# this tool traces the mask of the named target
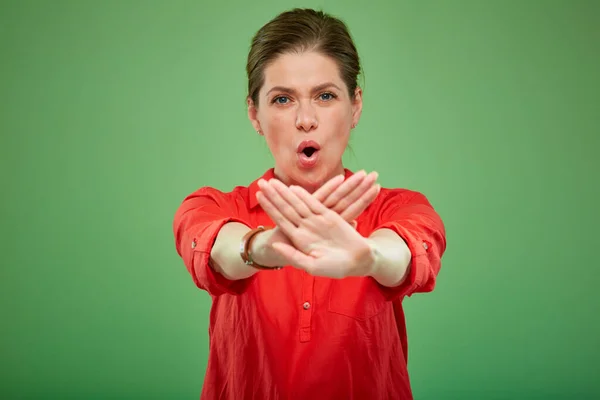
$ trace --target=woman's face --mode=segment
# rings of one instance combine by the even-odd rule
[[[282,54],[264,69],[264,84],[259,92],[257,107],[248,99],[248,113],[255,129],[264,136],[268,146],[275,159],[275,176],[288,185],[300,185],[312,193],[325,182],[337,174],[343,174],[342,156],[347,145],[352,127],[358,123],[362,108],[362,91],[357,87],[354,100],[350,98],[347,87],[341,77],[336,63],[333,59],[316,52],[303,52]]]

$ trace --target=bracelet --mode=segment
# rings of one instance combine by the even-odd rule
[[[278,270],[283,268],[279,266],[277,267],[268,267],[260,265],[253,261],[251,252],[250,251],[250,247],[255,236],[259,233],[266,230],[264,226],[259,226],[256,228],[251,230],[244,235],[240,244],[240,255],[245,264],[253,267],[258,269],[269,270]]]

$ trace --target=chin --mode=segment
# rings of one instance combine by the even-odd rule
[[[301,186],[311,193],[326,183],[327,177],[327,173],[326,169],[317,167],[306,169],[295,169],[292,177],[292,181],[296,182],[296,184]]]
[[[282,174],[281,178],[286,178],[285,184],[290,185],[297,185],[304,188],[311,193],[326,183],[327,179],[333,172],[336,168],[328,167],[323,162],[310,168],[301,168],[296,165],[292,166],[286,164],[286,168],[281,168]]]

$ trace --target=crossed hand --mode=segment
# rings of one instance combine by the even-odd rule
[[[336,176],[320,188],[312,195],[300,186],[289,187],[275,179],[258,181],[260,190],[257,194],[257,201],[277,226],[269,232],[268,242],[275,252],[269,261],[270,265],[290,265],[304,270],[313,275],[338,278],[369,275],[373,262],[372,252],[367,239],[357,232],[355,220],[372,202],[379,192],[380,186],[376,184],[377,173],[366,174],[361,170],[345,181],[343,175]]]

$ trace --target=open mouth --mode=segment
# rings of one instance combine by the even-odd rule
[[[315,166],[317,163],[319,158],[320,146],[317,142],[310,140],[301,142],[297,149],[299,165],[303,168],[309,168]]]
[[[318,150],[314,147],[310,146],[305,148],[302,150],[302,153],[306,155],[308,157],[310,157]]]
[[[298,153],[302,153],[307,156],[310,157],[316,152],[320,150],[320,147],[318,143],[312,140],[306,140],[299,144],[298,148],[297,149]]]

